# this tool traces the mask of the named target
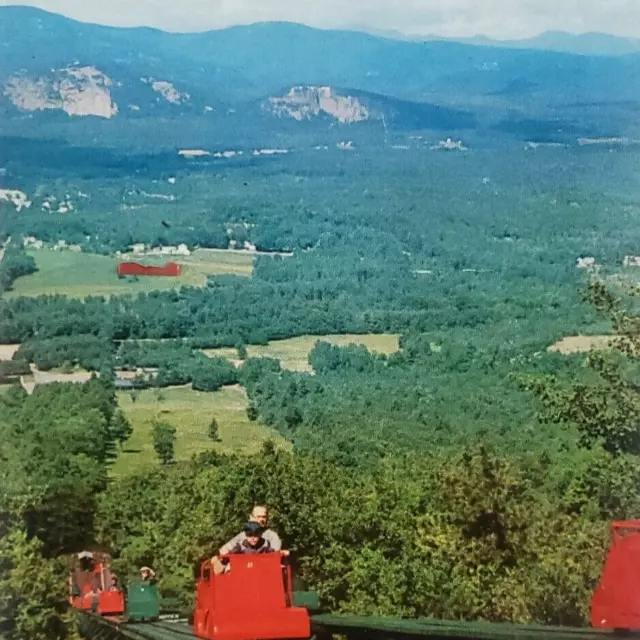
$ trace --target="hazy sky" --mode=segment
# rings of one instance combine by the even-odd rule
[[[15,4],[28,4],[85,21],[122,26],[147,25],[173,31],[189,31],[216,28],[261,21],[282,20],[298,22],[320,27],[366,28],[384,30],[397,30],[408,34],[458,36],[482,34],[497,38],[520,38],[535,35],[546,30],[563,30],[575,33],[598,31],[620,35],[640,37],[640,0],[28,0],[24,3],[7,0],[0,0],[0,5]]]

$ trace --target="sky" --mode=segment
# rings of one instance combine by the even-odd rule
[[[630,37],[640,37],[640,0],[171,0],[29,0],[23,2],[0,0],[0,5],[27,4],[84,21],[117,26],[151,26],[170,31],[199,31],[255,22],[280,20],[302,23],[322,28],[352,28],[383,31],[398,31],[408,35],[435,35],[451,37],[465,37],[483,35],[498,39],[519,39],[533,36],[548,30],[560,30],[576,33],[595,31]]]

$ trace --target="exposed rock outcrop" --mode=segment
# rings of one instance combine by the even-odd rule
[[[178,91],[172,83],[165,81],[154,80],[153,78],[144,77],[140,80],[145,84],[150,84],[153,90],[169,102],[177,105],[185,103],[189,101],[191,97],[189,93]]]
[[[18,190],[0,189],[0,202],[7,202],[13,205],[19,213],[24,208],[29,208],[32,203],[24,192]]]
[[[118,113],[118,106],[112,98],[110,90],[113,83],[109,77],[94,67],[90,66],[73,66],[55,71],[51,76],[44,76],[35,79],[24,75],[13,75],[5,84],[4,93],[18,109],[25,111],[62,110],[72,116],[97,116],[109,119]]]
[[[365,121],[372,117],[370,110],[357,97],[338,95],[331,87],[323,86],[319,87],[311,86],[297,86],[291,88],[287,94],[280,97],[270,97],[266,108],[277,116],[294,118],[299,121],[308,120],[323,114],[331,116],[341,123],[346,124]]]

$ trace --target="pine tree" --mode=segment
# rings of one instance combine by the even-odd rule
[[[239,342],[236,346],[237,353],[239,361],[240,360],[246,360],[248,356],[248,352],[246,346],[243,342]]]
[[[175,455],[176,429],[174,426],[166,422],[154,422],[152,430],[153,443],[154,449],[163,464],[168,464],[174,461]]]
[[[129,421],[121,410],[117,410],[113,416],[110,425],[110,429],[112,437],[119,442],[121,447],[129,439],[133,432],[133,427]]]
[[[214,416],[209,424],[208,429],[208,434],[210,439],[214,442],[220,442],[221,440],[219,432],[219,426],[215,417]]]

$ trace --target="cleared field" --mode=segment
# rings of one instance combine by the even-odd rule
[[[0,361],[7,360],[12,360],[13,356],[20,346],[20,344],[2,344],[0,347]]]
[[[201,250],[196,251],[190,256],[159,256],[139,258],[143,264],[160,265],[172,260],[183,266],[180,277],[155,277],[147,276],[118,278],[116,268],[121,258],[69,251],[55,251],[51,249],[42,249],[29,252],[34,256],[39,271],[17,279],[11,292],[4,293],[5,297],[34,296],[49,294],[59,294],[80,298],[95,295],[106,296],[176,288],[187,285],[204,287],[208,276],[227,274],[251,276],[253,268],[253,256],[249,254]]]
[[[203,253],[234,255],[244,259],[247,255],[247,251],[240,249],[226,249],[206,248],[198,250]],[[252,251],[251,255],[273,256],[278,255],[284,257],[290,257],[294,255],[293,252],[281,251]]]
[[[318,341],[323,341],[338,346],[346,346],[351,344],[364,345],[371,351],[388,355],[399,350],[398,334],[334,334],[319,336],[304,336],[271,342],[265,346],[247,346],[248,357],[269,357],[279,359],[283,368],[295,371],[303,371],[308,372],[312,370],[308,362],[308,354]],[[236,349],[221,348],[202,350],[205,355],[212,357],[223,357],[238,365]]]
[[[610,335],[580,336],[568,336],[563,338],[548,348],[549,352],[558,352],[567,355],[577,353],[584,353],[589,352],[592,347],[603,348],[607,348],[614,337]]]
[[[113,475],[122,475],[157,465],[158,461],[152,444],[152,424],[155,419],[169,422],[177,428],[176,460],[187,460],[194,454],[213,449],[221,453],[230,453],[250,455],[259,451],[264,442],[271,438],[281,448],[289,449],[291,444],[276,432],[257,422],[250,422],[246,416],[247,395],[241,386],[230,386],[213,393],[205,393],[194,391],[187,387],[172,388],[160,390],[146,390],[138,393],[135,403],[129,392],[118,392],[118,403],[131,422],[134,430],[132,436],[110,470]],[[208,425],[214,416],[218,422],[221,442],[213,443],[207,435]]]

